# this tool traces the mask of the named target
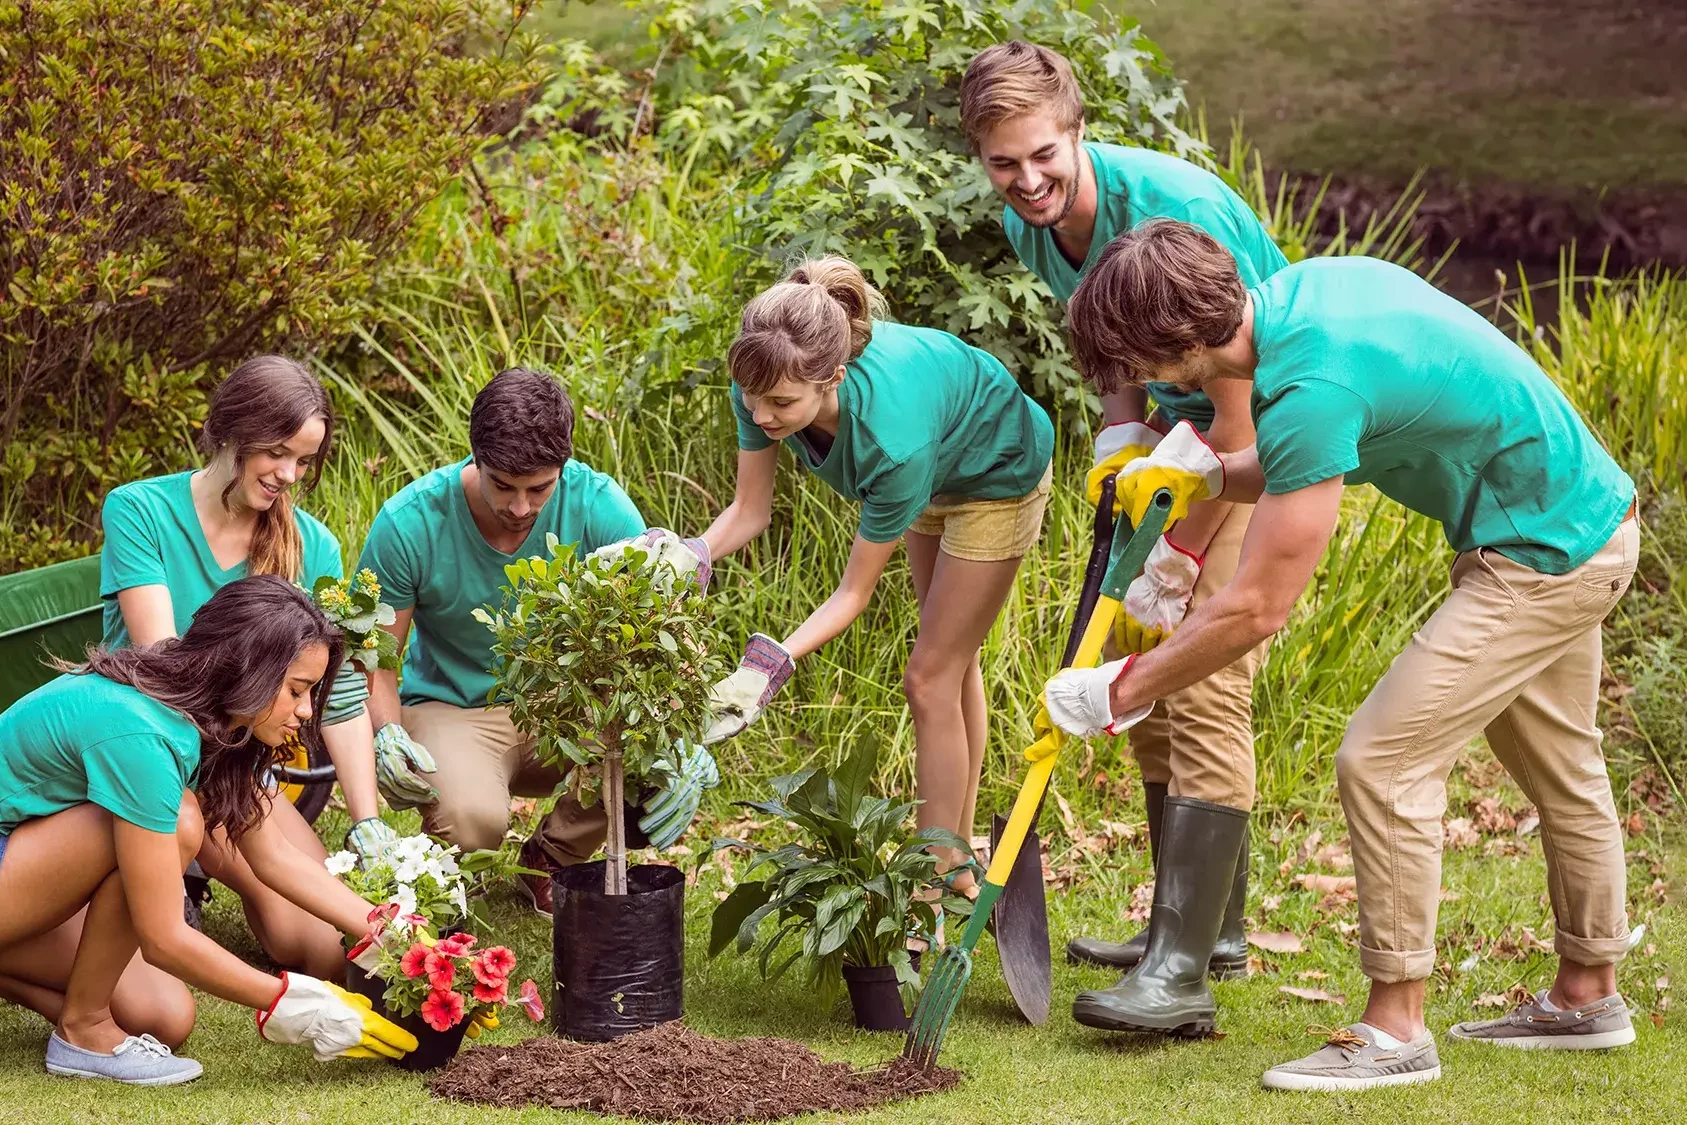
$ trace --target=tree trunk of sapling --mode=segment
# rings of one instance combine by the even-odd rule
[[[605,895],[625,895],[627,891],[623,757],[619,750],[604,753],[602,779],[602,796],[607,820],[605,878]]]

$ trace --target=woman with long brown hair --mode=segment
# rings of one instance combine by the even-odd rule
[[[300,363],[281,356],[263,355],[242,362],[215,391],[198,443],[208,462],[199,470],[134,481],[111,491],[102,508],[105,541],[100,565],[107,648],[147,644],[181,634],[196,611],[223,585],[249,575],[275,575],[308,588],[321,576],[344,574],[339,544],[325,525],[295,506],[295,494],[313,490],[332,447],[334,418],[325,389]],[[219,832],[212,831],[198,862],[206,873],[239,893],[247,919],[263,948],[277,963],[322,974],[340,961],[338,938],[329,928],[269,890]],[[346,843],[367,858],[395,837],[379,818],[372,731],[364,707],[367,679],[349,662],[335,685],[324,720],[326,749],[334,764],[353,826]],[[295,847],[319,862],[328,854],[312,829],[287,801],[275,801],[267,811]]]
[[[199,989],[257,1010],[260,1035],[271,1042],[310,1044],[319,1059],[403,1055],[416,1040],[339,989],[317,978],[284,971],[278,979],[251,967],[184,923],[182,874],[208,832],[220,832],[265,886],[337,931],[363,933],[369,905],[290,843],[259,780],[289,738],[320,744],[320,713],[343,655],[343,638],[301,591],[276,576],[257,576],[226,584],[200,608],[183,634],[148,646],[91,652],[88,661],[31,693],[0,715],[0,903],[0,972],[41,983],[63,994],[45,1058],[50,1073],[147,1085],[175,1084],[199,1076],[200,1065],[125,1022],[113,1003],[120,981],[143,954],[147,963]],[[69,950],[64,921],[81,911],[85,919]]]

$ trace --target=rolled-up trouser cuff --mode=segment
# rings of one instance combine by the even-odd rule
[[[1360,956],[1362,972],[1371,980],[1383,983],[1397,983],[1426,979],[1433,973],[1436,952],[1433,948],[1416,951],[1381,950],[1361,945]]]
[[[1554,940],[1554,950],[1561,958],[1583,965],[1606,965],[1618,963],[1626,955],[1628,939],[1625,925],[1623,935],[1618,937],[1590,938],[1578,936],[1561,929],[1556,930]]]

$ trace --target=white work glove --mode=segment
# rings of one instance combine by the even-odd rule
[[[635,536],[602,546],[591,552],[588,557],[609,560],[617,559],[631,546],[645,552],[647,567],[665,563],[680,578],[691,577],[696,581],[700,593],[706,593],[712,573],[711,553],[705,540],[698,538],[685,539],[669,529],[652,528]]]
[[[1150,455],[1164,435],[1143,422],[1125,422],[1108,425],[1098,432],[1094,440],[1094,463],[1086,478],[1086,494],[1092,506],[1100,503],[1103,484],[1107,477],[1117,474],[1128,462]]]
[[[772,698],[794,672],[794,660],[786,649],[771,637],[758,633],[751,637],[739,666],[733,673],[712,687],[709,705],[712,718],[702,737],[703,745],[709,745],[739,733],[758,718]]]
[[[1115,486],[1116,512],[1127,515],[1133,527],[1140,526],[1154,493],[1161,488],[1170,489],[1173,503],[1165,529],[1187,516],[1191,503],[1219,496],[1225,487],[1225,473],[1222,461],[1190,423],[1185,421],[1177,424],[1149,455],[1128,462],[1117,473]]]
[[[1151,712],[1153,704],[1149,703],[1116,718],[1112,715],[1111,688],[1138,656],[1133,655],[1092,668],[1069,668],[1057,673],[1045,686],[1045,706],[1051,721],[1066,734],[1087,738],[1103,734],[1118,734],[1134,725]]]
[[[281,973],[282,991],[267,1012],[258,1012],[256,1019],[260,1036],[270,1043],[310,1045],[318,1062],[337,1058],[400,1057],[416,1048],[418,1042],[412,1034],[372,1010],[368,999],[313,977],[291,972]]]
[[[1142,573],[1128,587],[1121,611],[1116,619],[1116,640],[1122,653],[1141,653],[1152,649],[1178,626],[1186,615],[1204,560],[1179,548],[1162,535],[1150,550]]]

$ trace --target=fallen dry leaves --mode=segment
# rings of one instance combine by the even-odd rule
[[[1450,850],[1461,850],[1477,846],[1481,839],[1470,818],[1460,817],[1443,821],[1443,848]]]
[[[1247,944],[1270,953],[1279,954],[1296,954],[1305,951],[1301,936],[1290,932],[1282,932],[1249,932],[1246,937]]]
[[[1348,1001],[1345,995],[1317,988],[1306,988],[1294,986],[1279,986],[1280,992],[1308,1002],[1319,1003],[1344,1004]]]

